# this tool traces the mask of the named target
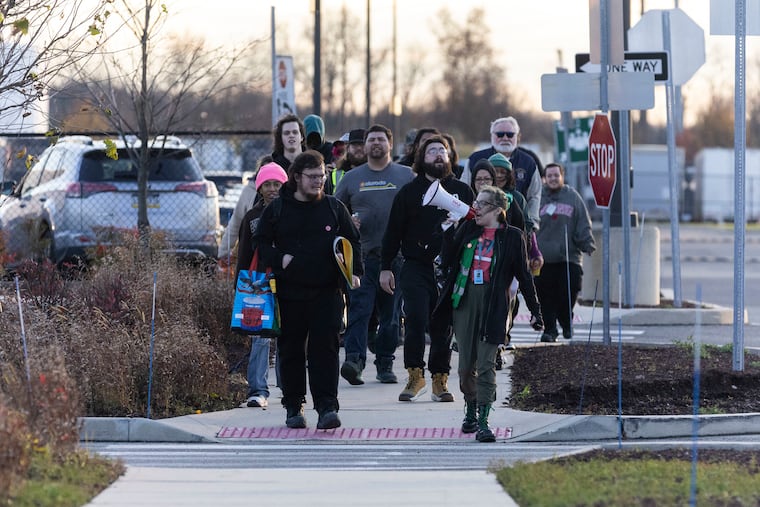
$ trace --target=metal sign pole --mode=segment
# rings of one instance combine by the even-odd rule
[[[744,305],[745,281],[744,274],[745,252],[745,192],[746,122],[746,98],[745,94],[746,66],[746,0],[735,0],[735,101],[734,105],[735,111],[734,131],[735,171],[734,181],[735,191],[734,228],[734,298],[733,321],[733,371],[744,371]]]
[[[611,345],[610,324],[610,258],[609,247],[610,225],[610,211],[609,205],[603,209],[603,251],[602,255],[603,305],[603,345]],[[600,5],[600,15],[601,29],[600,33],[601,57],[601,73],[600,82],[601,108],[603,113],[607,114],[608,108],[608,65],[610,56],[609,39],[609,21],[608,0],[601,0]]]
[[[665,85],[666,93],[667,135],[670,205],[672,261],[674,291],[673,306],[679,309],[682,305],[681,284],[680,248],[678,197],[678,184],[676,164],[676,144],[674,122],[674,86],[671,72]],[[670,12],[666,10],[662,16],[663,42],[665,51],[670,55],[671,51],[670,22]]]
[[[622,293],[624,306],[629,307],[633,307],[635,302],[632,299],[631,266],[631,239],[630,186],[630,159],[629,155],[630,151],[630,112],[626,110],[619,111],[620,129],[620,151],[619,172],[621,179],[620,195],[623,239],[623,273],[624,289]]]

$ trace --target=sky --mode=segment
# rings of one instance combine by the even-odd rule
[[[556,72],[556,67],[562,65],[574,72],[574,54],[589,51],[589,0],[397,0],[399,58],[403,58],[404,49],[433,43],[432,29],[437,11],[445,6],[458,18],[464,20],[471,8],[482,7],[486,10],[498,61],[507,68],[510,86],[516,86],[538,111],[541,106],[540,75]],[[304,25],[313,23],[312,0],[216,0],[213,10],[208,9],[208,0],[166,0],[170,15],[169,29],[202,35],[211,43],[234,43],[269,36],[271,9],[274,5],[278,27],[282,22],[290,33],[277,34],[293,43],[302,35]],[[693,103],[709,97],[710,83],[716,82],[733,90],[734,42],[732,37],[710,35],[710,0],[631,0],[632,26],[639,21],[642,5],[647,9],[670,9],[677,6],[705,31],[706,62],[683,87],[683,95]],[[389,47],[392,34],[392,0],[371,0],[372,45]],[[356,13],[358,24],[365,26],[366,0],[321,0],[322,12],[338,9],[345,4]],[[656,88],[656,104],[651,116],[664,122],[665,112],[663,87]],[[757,44],[747,39],[748,70]],[[312,66],[313,61],[294,63]],[[691,40],[679,44],[694,44]],[[752,85],[748,79],[748,92]]]

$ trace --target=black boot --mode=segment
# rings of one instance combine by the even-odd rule
[[[363,385],[364,381],[362,377],[362,372],[364,368],[364,361],[357,355],[351,354],[346,356],[346,358],[341,368],[340,372],[341,376],[345,379],[352,385]]]
[[[398,383],[397,377],[393,371],[393,356],[389,357],[376,357],[375,364],[377,368],[377,373],[376,378],[379,382],[387,384],[393,384]]]
[[[317,405],[318,418],[317,429],[333,429],[341,426],[341,422],[338,413],[338,404],[336,399],[332,401],[322,402]]]
[[[477,410],[476,403],[473,399],[473,401],[465,401],[465,415],[464,419],[462,423],[461,431],[468,434],[476,432],[478,429]]]
[[[478,418],[477,422],[478,428],[476,435],[476,440],[479,442],[495,442],[495,436],[488,424],[488,418],[492,405],[490,404],[478,406]]]
[[[286,406],[286,426],[289,428],[306,428],[306,420],[304,416],[304,412],[302,403],[297,405]]]

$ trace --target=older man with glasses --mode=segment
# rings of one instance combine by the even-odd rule
[[[499,152],[511,161],[517,189],[526,199],[526,228],[530,231],[539,229],[539,213],[542,185],[540,170],[536,158],[528,151],[518,146],[521,139],[520,127],[516,119],[510,116],[496,119],[491,124],[490,131],[492,147],[475,152],[469,156],[468,168],[474,167],[476,162],[482,159],[486,159]],[[469,181],[470,176],[469,170],[465,170],[462,175],[462,181]]]

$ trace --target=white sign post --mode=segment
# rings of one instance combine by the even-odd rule
[[[666,10],[651,10],[645,13],[637,24],[628,31],[628,38],[630,49],[638,51],[665,51],[670,54],[671,72],[665,84],[666,92],[667,134],[669,169],[670,204],[674,292],[673,305],[677,308],[682,307],[680,253],[678,196],[680,187],[677,178],[674,115],[674,86],[686,83],[705,61],[704,31],[681,10],[677,8]]]
[[[746,170],[745,164],[746,152],[746,97],[745,93],[746,71],[746,35],[760,35],[760,0],[749,0],[730,2],[711,0],[710,5],[711,22],[710,31],[712,35],[734,35],[735,42],[734,155],[735,159],[734,182],[735,201],[734,206],[734,297],[733,320],[733,371],[744,371],[744,315],[745,279],[744,275],[745,263],[745,226]]]

